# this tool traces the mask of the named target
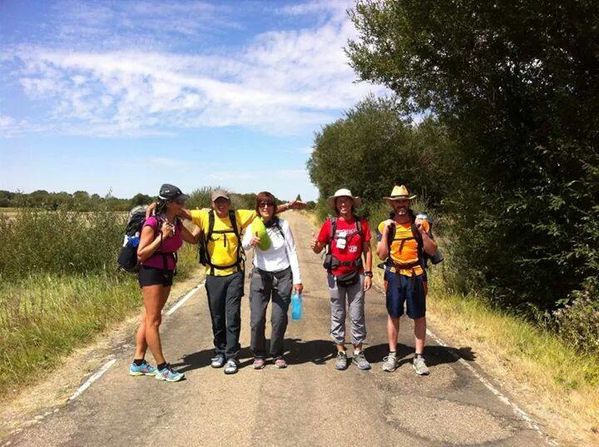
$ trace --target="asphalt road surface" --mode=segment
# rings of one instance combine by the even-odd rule
[[[473,373],[457,360],[458,356],[477,363],[468,347],[441,347],[430,340],[425,353],[431,372],[427,377],[417,377],[410,363],[413,351],[412,323],[401,319],[400,348],[401,367],[393,373],[381,371],[382,359],[387,353],[385,329],[386,311],[381,290],[368,291],[366,301],[368,338],[365,353],[372,366],[371,371],[360,371],[353,364],[345,371],[334,370],[334,347],[329,337],[329,305],[324,272],[320,258],[308,249],[312,231],[307,218],[299,213],[287,212],[282,216],[290,221],[297,242],[304,285],[304,317],[299,321],[290,321],[286,336],[288,369],[279,370],[270,362],[264,370],[253,370],[249,342],[249,308],[247,296],[243,298],[241,368],[236,375],[226,376],[221,369],[210,368],[212,337],[206,294],[203,287],[173,314],[165,318],[161,331],[166,354],[175,367],[186,374],[186,380],[178,383],[160,382],[151,377],[132,377],[127,374],[132,350],[116,352],[116,363],[81,395],[35,425],[4,440],[3,445],[20,446],[89,446],[292,445],[310,446],[333,445],[411,446],[472,445],[505,446],[537,446],[545,444],[545,439],[486,387]],[[76,369],[64,374],[78,374]]]

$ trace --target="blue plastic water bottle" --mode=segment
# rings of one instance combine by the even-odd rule
[[[291,309],[292,307],[291,314],[292,320],[300,320],[302,317],[303,312],[302,305],[302,296],[296,292],[294,291],[291,298]]]

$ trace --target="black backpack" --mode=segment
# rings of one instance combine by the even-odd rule
[[[215,269],[224,270],[236,266],[240,272],[245,272],[245,253],[241,245],[241,239],[236,220],[236,215],[234,210],[229,210],[229,218],[231,223],[232,229],[220,230],[214,230],[215,216],[215,212],[211,209],[208,213],[209,220],[208,227],[208,232],[200,239],[198,246],[199,263],[210,268],[209,275],[214,275]],[[212,263],[208,251],[208,243],[214,233],[223,234],[223,242],[226,247],[227,239],[225,233],[234,233],[237,239],[237,245],[236,262],[229,265],[217,265]]]
[[[146,206],[136,206],[130,211],[127,223],[122,247],[117,259],[117,263],[120,269],[132,273],[136,273],[139,269],[137,257],[137,248],[138,246],[142,228],[146,218]]]

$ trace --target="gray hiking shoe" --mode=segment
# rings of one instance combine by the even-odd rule
[[[238,361],[233,358],[229,358],[225,364],[224,373],[228,375],[237,373],[238,369]]]
[[[219,368],[223,367],[226,361],[225,355],[221,353],[214,355],[216,356],[211,359],[211,367],[215,368]]]
[[[388,356],[384,358],[384,362],[382,366],[383,371],[390,372],[392,372],[398,368],[399,364],[396,353],[394,352],[390,352]]]
[[[429,370],[425,362],[424,357],[420,356],[419,357],[415,357],[413,361],[413,366],[415,370],[418,375],[427,375],[429,374]]]
[[[355,363],[360,370],[367,370],[371,368],[370,364],[366,359],[364,354],[362,350],[361,352],[354,354],[352,361]]]
[[[338,370],[344,370],[347,368],[348,364],[348,360],[345,351],[339,351],[337,355],[337,357],[335,367]]]

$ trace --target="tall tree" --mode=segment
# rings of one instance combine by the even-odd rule
[[[582,287],[595,288],[599,271],[599,249],[594,241],[599,240],[599,155],[596,144],[599,125],[599,74],[598,29],[599,3],[589,0],[562,1],[512,0],[497,2],[481,2],[477,0],[413,0],[377,1],[358,1],[352,16],[360,37],[349,43],[348,50],[352,65],[363,79],[383,83],[399,95],[405,112],[432,112],[446,125],[459,151],[455,159],[458,174],[446,179],[455,190],[445,201],[453,207],[455,257],[464,273],[477,282],[486,285],[492,296],[503,303],[518,304],[533,303],[546,309],[566,300],[573,291]]]

